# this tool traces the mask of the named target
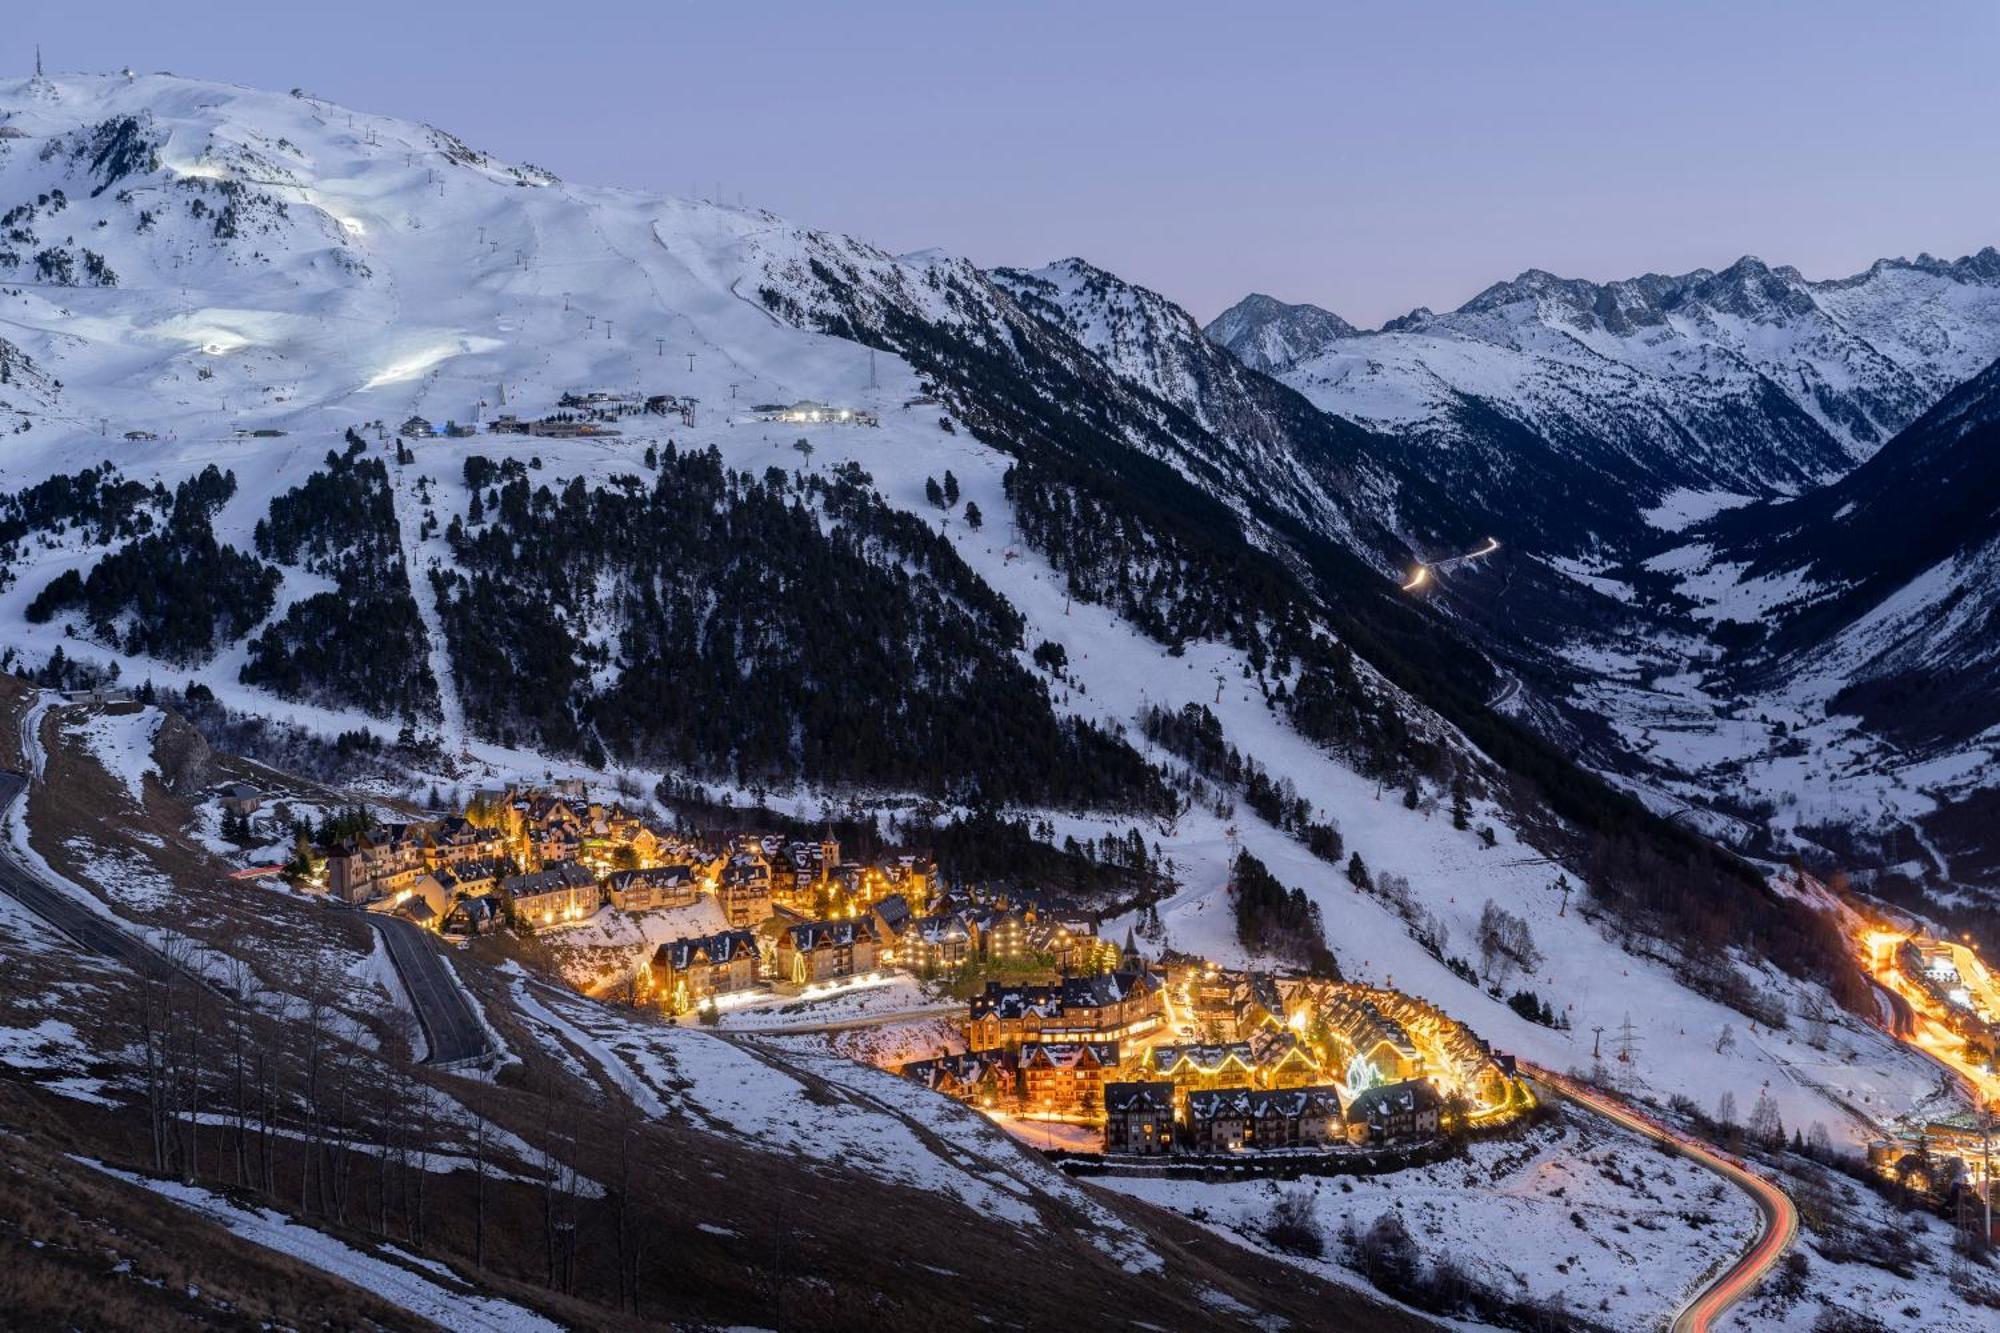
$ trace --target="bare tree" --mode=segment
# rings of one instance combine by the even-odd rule
[[[1484,905],[1478,927],[1478,943],[1484,971],[1494,986],[1503,986],[1516,967],[1529,974],[1538,969],[1542,960],[1525,919],[1511,912],[1489,899]]]
[[[474,1109],[473,1114],[474,1122],[472,1144],[473,1150],[475,1195],[474,1202],[474,1262],[476,1267],[485,1268],[485,1235],[486,1181],[488,1172],[487,1141],[488,1123],[484,1115]]]

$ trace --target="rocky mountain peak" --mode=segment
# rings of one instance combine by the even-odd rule
[[[1219,315],[1204,331],[1209,340],[1225,348],[1254,369],[1271,372],[1315,354],[1335,340],[1355,335],[1359,330],[1337,314],[1307,303],[1286,303],[1268,295],[1253,292]]]

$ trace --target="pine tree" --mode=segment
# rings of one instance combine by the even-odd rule
[[[944,475],[943,492],[946,507],[956,506],[960,497],[960,493],[958,481],[950,470],[946,470]]]
[[[964,518],[967,525],[971,530],[978,531],[983,525],[983,516],[976,502],[968,502],[964,512]]]

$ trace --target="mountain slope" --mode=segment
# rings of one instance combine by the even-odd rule
[[[17,516],[0,617],[23,666],[196,684],[238,715],[279,719],[407,766],[400,780],[449,787],[565,769],[638,790],[688,791],[817,821],[836,808],[905,821],[942,806],[995,808],[1084,843],[1136,835],[1190,868],[1166,915],[1191,934],[1228,920],[1229,826],[1324,909],[1333,957],[1354,975],[1413,977],[1513,1045],[1567,1064],[1574,1049],[1450,967],[1435,923],[1472,938],[1471,881],[1563,932],[1576,967],[1540,980],[1559,1000],[1615,1024],[1619,976],[1642,953],[1655,1009],[1769,1014],[1829,983],[1859,1003],[1840,941],[1751,868],[1654,815],[1491,707],[1511,686],[1465,632],[1397,591],[1415,542],[1462,553],[1483,537],[1467,497],[1435,482],[1403,443],[1335,419],[1209,344],[1171,303],[1080,265],[993,275],[946,256],[903,257],[761,213],[582,187],[484,157],[439,131],[246,89],[148,78],[44,81],[0,89],[23,138],[5,140],[0,189],[31,202],[54,191],[117,285],[26,275],[4,305],[22,351],[59,390],[0,458],[8,491],[38,499]],[[1222,792],[1144,730],[1151,709],[1212,708],[1228,745],[1272,759],[1264,788]],[[408,697],[311,678],[301,644],[363,654]],[[1390,892],[1362,895],[1324,857],[1344,828]],[[124,175],[98,194],[97,129],[131,119]],[[429,422],[545,421],[552,434],[426,432]],[[1460,786],[1492,836],[1429,815]],[[1595,907],[1548,916],[1557,863]],[[1699,1068],[1662,1069],[1660,1089],[1696,1088]],[[1768,1081],[1773,1061],[1746,1054],[1735,1075]],[[38,212],[37,245],[65,237]]]
[[[1871,727],[1913,745],[1969,740],[2000,724],[2000,538],[2000,362],[1965,383],[1841,481],[1790,504],[1737,511],[1718,519],[1700,535],[1713,542],[1715,563],[1742,567],[1741,582],[1784,583],[1796,590],[1780,607],[1767,649],[1780,669],[1838,671],[1848,684],[1838,702],[1857,711]]]
[[[2000,253],[1988,250],[1958,261],[1883,261],[1853,278],[1818,283],[1747,256],[1727,268],[1598,284],[1533,271],[1492,287],[1446,315],[1420,310],[1381,329],[1306,343],[1272,370],[1329,412],[1428,444],[1432,465],[1501,514],[1531,514],[1547,546],[1565,553],[1644,540],[1649,509],[1717,503],[1700,497],[1795,495],[1844,472],[1917,417],[1952,386],[2000,353]],[[1237,346],[1250,337],[1241,314],[1218,333]],[[1561,505],[1543,502],[1549,486],[1560,487]],[[1291,327],[1284,315],[1270,314],[1271,327]]]

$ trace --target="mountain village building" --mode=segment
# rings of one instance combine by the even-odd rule
[[[879,961],[879,940],[874,923],[868,916],[843,919],[806,922],[784,928],[778,937],[777,960],[779,978],[800,986],[856,976],[875,970]]]
[[[757,983],[761,959],[755,934],[747,930],[729,930],[710,935],[678,938],[659,945],[650,964],[652,989],[670,1009],[683,1012],[700,1006],[712,997],[746,991]]]
[[[1139,1155],[1160,1155],[1169,1151],[1175,1143],[1176,1115],[1175,1089],[1172,1084],[1158,1081],[1112,1082],[1104,1087],[1104,1152]]]
[[[581,920],[595,913],[602,902],[598,882],[588,869],[574,861],[560,861],[531,874],[509,876],[499,887],[511,904],[516,919],[532,928],[540,928],[563,922]]]

